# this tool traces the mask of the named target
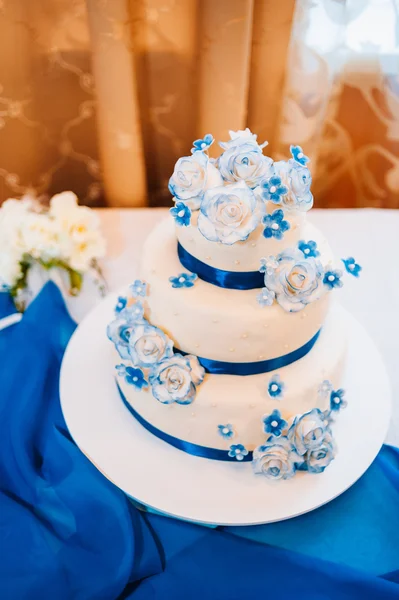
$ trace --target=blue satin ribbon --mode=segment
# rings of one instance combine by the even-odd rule
[[[299,348],[287,354],[282,356],[261,361],[251,362],[228,362],[209,359],[197,356],[199,362],[203,367],[207,373],[214,374],[220,374],[244,376],[254,375],[273,371],[284,367],[302,358],[312,349],[320,334],[321,328],[309,341]],[[174,351],[183,355],[190,354],[175,347]]]
[[[242,290],[255,289],[264,287],[264,275],[258,271],[239,272],[227,271],[215,268],[201,261],[193,256],[178,242],[178,254],[181,264],[188,270],[197,274],[199,278],[207,282],[222,288]]]
[[[158,429],[147,421],[133,408],[124,395],[116,379],[116,384],[121,398],[124,404],[129,411],[135,418],[145,429],[158,438],[174,447],[191,455],[214,460],[233,462],[238,462],[236,458],[229,456],[228,451],[204,446],[196,444],[177,438]],[[240,462],[248,462],[252,461],[252,452],[249,452]]]

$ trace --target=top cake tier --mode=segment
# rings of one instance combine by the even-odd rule
[[[263,234],[264,226],[261,222],[245,241],[231,245],[210,241],[204,237],[198,228],[198,212],[194,212],[191,217],[190,227],[184,227],[176,226],[176,236],[178,241],[185,250],[201,262],[214,268],[234,272],[258,271],[263,258],[272,255],[278,255],[284,248],[297,246],[298,242],[304,238],[306,231],[305,227],[306,221],[305,215],[300,213],[286,215],[285,219],[290,225],[282,240],[274,237],[265,238]],[[265,214],[273,213],[275,206],[267,202]]]

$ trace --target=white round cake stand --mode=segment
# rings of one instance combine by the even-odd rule
[[[349,342],[346,377],[343,386],[346,390],[348,405],[337,417],[333,427],[338,449],[336,458],[323,474],[298,473],[292,480],[273,482],[260,475],[254,475],[250,463],[227,463],[192,456],[173,447],[155,437],[144,429],[127,410],[120,399],[114,380],[113,349],[106,336],[106,326],[113,316],[116,295],[112,294],[93,310],[76,330],[66,350],[61,371],[60,389],[62,410],[71,435],[81,450],[104,475],[133,499],[164,514],[200,523],[222,525],[249,525],[269,523],[294,517],[315,509],[337,497],[358,480],[371,464],[384,441],[389,424],[391,405],[389,381],[380,355],[364,328],[342,308],[342,318],[346,320]]]

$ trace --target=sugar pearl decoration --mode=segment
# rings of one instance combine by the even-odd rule
[[[216,403],[212,403],[211,406],[213,408],[215,408],[217,406]]]
[[[175,316],[179,316],[179,312],[174,312],[173,315]]]
[[[235,348],[234,347],[230,347],[229,350],[230,352],[234,352],[235,350]]]
[[[252,242],[251,245],[251,247],[256,247],[256,243],[254,242]]]
[[[207,260],[211,260],[211,257],[210,256],[206,256],[205,259]]]
[[[239,265],[240,263],[240,261],[239,260],[235,260],[235,265]]]
[[[194,412],[192,412],[191,415],[194,419],[196,415],[196,413]]]
[[[271,426],[273,427],[277,427],[278,426],[278,422],[274,420],[274,421],[271,422]]]
[[[219,321],[219,320],[215,318],[213,319],[212,320],[213,323],[218,323]]]
[[[248,337],[248,334],[247,333],[243,333],[241,337],[244,339]]]
[[[261,360],[264,359],[264,355],[260,354],[262,355],[258,355],[260,356],[258,357],[260,361]]]

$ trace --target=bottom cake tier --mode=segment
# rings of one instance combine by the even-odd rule
[[[278,425],[278,421],[272,415],[265,429],[264,418],[277,413],[286,421],[296,415],[300,415],[315,408],[330,410],[331,395],[323,392],[323,382],[329,381],[334,389],[339,388],[343,375],[346,351],[346,334],[340,307],[334,305],[312,350],[304,357],[291,364],[276,371],[256,375],[244,376],[207,374],[197,393],[195,401],[187,405],[160,403],[152,394],[150,389],[139,390],[121,378],[117,379],[123,399],[141,421],[148,425],[150,430],[156,428],[155,434],[164,437],[170,436],[187,444],[194,444],[208,448],[227,451],[232,444],[242,444],[249,452],[262,444]],[[115,365],[122,363],[120,357],[115,353]]]

